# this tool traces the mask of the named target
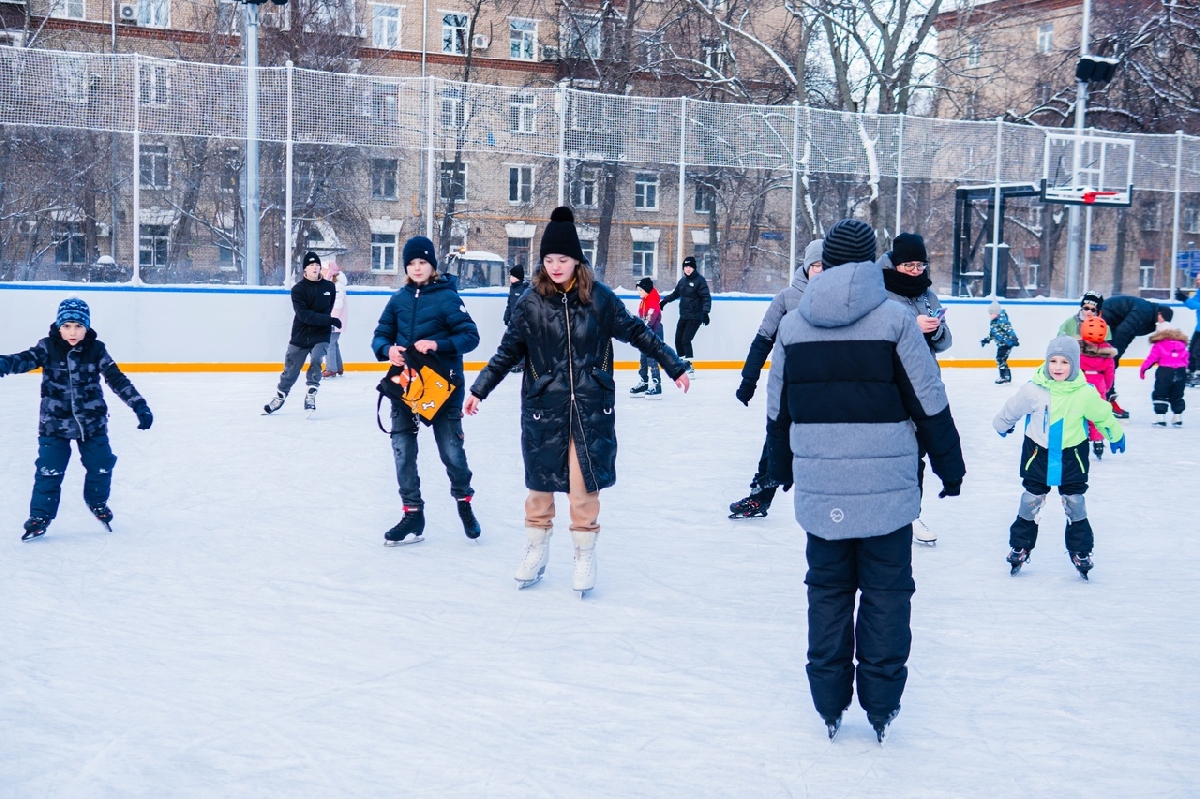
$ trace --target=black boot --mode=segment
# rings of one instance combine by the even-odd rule
[[[1104,441],[1098,441],[1093,443],[1093,451],[1094,455],[1098,460],[1103,458],[1104,450]]]
[[[102,502],[89,508],[93,514],[108,531],[112,531],[110,524],[114,517],[112,512],[105,503]]]
[[[457,500],[458,513],[463,524],[465,535],[470,539],[478,539],[481,533],[481,528],[479,523],[473,512],[471,505],[471,497]]]
[[[22,537],[22,541],[30,541],[42,536],[46,531],[50,522],[50,519],[35,516],[28,519],[24,524],[24,533]]]
[[[425,525],[423,509],[406,507],[403,519],[396,525],[385,533],[385,546],[393,546],[410,544],[423,541],[423,532]]]

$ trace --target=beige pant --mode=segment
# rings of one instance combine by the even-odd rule
[[[598,518],[600,510],[599,491],[587,493],[585,484],[573,439],[569,446],[569,489],[568,496],[571,522],[569,530],[573,531],[598,533],[600,529]],[[544,529],[552,529],[555,513],[554,493],[531,490],[525,504],[525,526]]]

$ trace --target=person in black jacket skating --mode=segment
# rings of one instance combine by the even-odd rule
[[[303,258],[303,278],[291,289],[291,299],[295,314],[284,364],[275,396],[264,407],[265,414],[272,414],[282,407],[288,394],[298,378],[306,359],[311,360],[306,376],[307,388],[304,405],[306,411],[315,411],[316,396],[322,376],[322,361],[334,327],[341,328],[341,320],[331,315],[336,298],[337,289],[333,283],[321,277],[321,260],[315,252],[308,251]]]
[[[389,299],[373,335],[372,349],[378,359],[399,367],[407,366],[406,356],[429,366],[448,380],[453,389],[447,401],[429,423],[433,430],[435,442],[450,481],[450,486],[467,538],[478,539],[481,529],[470,505],[474,494],[464,446],[463,415],[463,355],[479,346],[479,332],[457,292],[455,277],[438,275],[433,244],[427,237],[419,236],[409,239],[402,250],[407,283]],[[407,405],[393,403],[391,415],[391,439],[400,493],[404,508],[404,519],[385,533],[385,545],[409,544],[423,540],[424,508],[417,465],[418,418]],[[412,357],[409,350],[414,350],[421,355]]]
[[[597,281],[582,252],[570,208],[555,208],[540,244],[541,269],[536,273],[531,287],[514,306],[511,323],[496,352],[471,388],[463,411],[471,416],[519,360],[525,363],[522,387],[521,437],[528,496],[524,505],[528,541],[525,557],[515,576],[521,589],[538,581],[544,573],[555,512],[554,492],[567,492],[570,505],[570,527],[575,547],[573,588],[581,594],[594,588],[600,490],[614,485],[617,446],[614,409],[616,388],[613,377],[613,337],[629,343],[656,360],[681,389],[687,390],[686,365],[644,323],[632,316],[612,290]]]
[[[523,265],[517,264],[510,269],[510,286],[503,321],[507,328],[511,322],[512,310],[517,301],[529,288],[530,284],[525,278],[525,271]],[[518,364],[511,369],[512,373],[520,373],[524,367]]]
[[[683,274],[673,291],[661,299],[661,308],[665,309],[669,303],[679,299],[679,321],[676,328],[675,347],[677,353],[686,363],[689,377],[694,377],[694,371],[691,360],[694,356],[692,342],[701,324],[709,324],[709,314],[711,310],[711,295],[705,278],[697,271],[695,257],[689,256],[684,259],[682,264]]]
[[[1169,306],[1156,304],[1142,298],[1124,295],[1117,295],[1104,300],[1099,312],[1111,330],[1111,346],[1116,350],[1115,367],[1119,369],[1121,357],[1135,338],[1154,333],[1158,322],[1171,320],[1174,312]],[[1128,418],[1128,413],[1115,404],[1117,396],[1114,376],[1114,385],[1106,399],[1114,403],[1114,414],[1119,418]]]

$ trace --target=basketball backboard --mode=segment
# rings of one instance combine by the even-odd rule
[[[1044,202],[1072,205],[1086,205],[1127,207],[1131,205],[1133,188],[1134,140],[1096,136],[1089,133],[1054,132],[1046,134],[1043,178],[1041,184],[1041,198]]]

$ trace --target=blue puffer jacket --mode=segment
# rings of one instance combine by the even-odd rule
[[[43,368],[38,436],[83,440],[107,435],[108,410],[100,380],[101,376],[125,403],[136,411],[147,404],[107,352],[104,344],[97,339],[95,331],[90,328],[81,342],[73,348],[63,339],[57,328],[52,326],[49,336],[24,352],[0,357],[0,377],[7,374],[26,373],[38,368]]]
[[[393,295],[382,313],[374,334],[372,349],[379,361],[388,361],[388,348],[396,344],[408,348],[416,341],[427,339],[437,342],[437,350],[424,357],[433,362],[434,368],[461,389],[463,385],[463,355],[475,349],[480,341],[478,330],[456,290],[456,282],[454,276],[440,276],[427,284],[419,287],[409,282]],[[462,406],[464,391],[455,391],[448,405]]]

